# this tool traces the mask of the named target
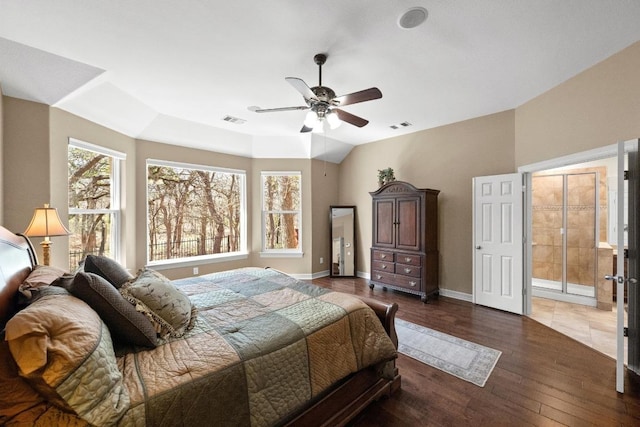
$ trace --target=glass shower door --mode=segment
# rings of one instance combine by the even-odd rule
[[[593,298],[596,296],[597,244],[599,240],[599,229],[597,222],[599,215],[599,193],[597,173],[566,174],[566,264],[565,293]]]
[[[600,188],[606,192],[606,186],[599,186],[599,173],[591,171],[564,171],[552,173],[548,172],[537,173],[532,176],[532,285],[534,289],[534,295],[571,302],[592,305],[596,296],[597,246],[600,230],[599,212]],[[602,226],[606,232],[606,217]]]
[[[564,190],[563,175],[538,175],[534,174],[532,179],[532,285],[536,288],[553,291],[563,291],[563,256]]]

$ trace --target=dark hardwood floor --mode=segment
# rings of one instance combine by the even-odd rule
[[[390,398],[373,403],[353,422],[352,426],[432,426],[559,425],[640,426],[640,377],[628,372],[625,377],[625,394],[615,392],[615,360],[545,326],[527,317],[512,314],[445,297],[441,297],[423,304],[418,297],[379,288],[370,290],[365,279],[334,279],[327,277],[311,281],[316,285],[347,293],[369,297],[388,302],[397,302],[399,306],[397,317],[486,346],[499,350],[502,354],[485,387],[479,387],[400,354],[397,363],[402,379],[402,388]]]

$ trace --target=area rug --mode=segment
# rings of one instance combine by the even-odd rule
[[[396,319],[396,328],[399,344],[398,352],[481,387],[486,383],[501,354],[498,350],[486,347],[400,319]]]

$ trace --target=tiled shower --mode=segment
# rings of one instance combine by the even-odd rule
[[[586,168],[566,169],[560,171],[546,171],[532,174],[532,272],[534,288],[565,294],[571,294],[594,298],[596,294],[598,243],[607,237],[607,167],[590,167]]]

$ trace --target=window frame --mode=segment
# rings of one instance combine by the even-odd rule
[[[149,158],[145,161],[145,251],[145,261],[146,265],[158,270],[181,267],[186,267],[213,262],[224,262],[242,259],[246,259],[248,256],[247,246],[248,248],[247,208],[247,172],[244,170],[197,164]],[[240,192],[240,237],[239,251],[214,254],[200,255],[188,257],[150,261],[149,258],[149,187],[148,182],[150,166],[154,166],[205,171],[210,172],[216,172],[236,174],[240,177],[238,185]]]
[[[302,171],[261,171],[260,187],[261,199],[261,249],[260,256],[265,258],[286,257],[299,258],[304,255],[303,250],[303,211],[302,207],[303,203]],[[299,197],[298,210],[291,210],[285,211],[277,210],[269,211],[265,210],[265,193],[264,189],[265,183],[265,179],[269,176],[297,176],[299,180]],[[266,217],[268,212],[281,213],[279,214],[290,213],[298,214],[298,247],[294,249],[266,249]]]
[[[122,178],[121,174],[122,168],[122,164],[126,159],[126,154],[121,152],[74,138],[68,138],[67,163],[69,158],[69,147],[71,147],[111,157],[112,161],[110,185],[110,209],[87,209],[71,208],[67,199],[68,215],[97,214],[107,214],[111,215],[113,222],[110,226],[110,239],[111,257],[116,261],[123,264],[122,253],[122,198]],[[69,174],[67,171],[67,183],[69,179]]]

